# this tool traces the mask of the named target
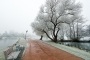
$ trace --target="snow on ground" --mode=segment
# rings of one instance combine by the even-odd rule
[[[9,48],[3,48],[5,49],[1,49],[0,52],[0,60],[5,60],[4,51]]]
[[[47,41],[49,42],[44,42],[51,45],[55,47],[63,50],[70,53],[82,58],[86,60],[90,60],[90,53],[83,50],[77,49],[79,48],[71,47],[67,46],[54,43],[55,42],[51,42]]]
[[[27,42],[24,38],[20,38],[16,44],[17,45],[24,45],[22,46],[26,47],[26,44]],[[8,49],[9,47],[5,48],[4,48],[0,50],[0,60],[5,60],[4,51]],[[17,46],[14,46],[14,50],[15,48]]]

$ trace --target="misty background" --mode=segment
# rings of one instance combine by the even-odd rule
[[[46,0],[0,0],[0,34],[4,33],[6,30],[8,32],[13,31],[21,33],[26,33],[26,30],[28,30],[28,33],[33,34],[33,33],[32,29],[31,24],[35,19],[42,4],[44,4]],[[90,6],[89,8],[90,4],[90,0],[75,0],[81,2],[83,7],[82,9],[82,13],[85,19],[88,20],[85,24],[90,24],[90,20],[89,16],[90,12]]]

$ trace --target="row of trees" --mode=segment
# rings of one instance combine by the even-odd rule
[[[90,25],[86,25],[86,28],[84,29],[83,36],[85,36],[90,37]]]
[[[0,34],[0,38],[6,37],[10,38],[11,37],[25,37],[25,34],[23,33],[19,33],[12,31],[8,32],[6,31],[2,34]]]
[[[31,26],[33,27],[34,32],[38,35],[42,37],[44,36],[47,37],[54,42],[57,42],[59,40],[64,40],[65,35],[67,38],[67,39],[75,41],[78,41],[82,36],[84,32],[83,33],[84,29],[83,30],[84,25],[83,25],[85,22],[83,16],[81,14],[81,9],[82,7],[80,3],[78,3],[74,0],[46,0],[46,4],[41,6],[40,10],[37,16],[35,21],[33,22]]]

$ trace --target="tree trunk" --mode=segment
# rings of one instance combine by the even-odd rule
[[[57,37],[56,35],[53,39],[53,42],[57,42]]]
[[[77,37],[78,41],[79,39],[78,36],[79,38],[78,31],[78,19],[77,21]]]
[[[42,40],[43,36],[42,34],[40,40]]]
[[[73,39],[75,39],[75,32],[74,23],[72,23],[73,25]]]
[[[71,38],[71,27],[69,23],[70,31],[70,40]]]

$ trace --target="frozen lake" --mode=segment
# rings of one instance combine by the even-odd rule
[[[10,46],[17,42],[18,40],[18,38],[5,38],[7,39],[0,40],[0,50],[8,46]]]

